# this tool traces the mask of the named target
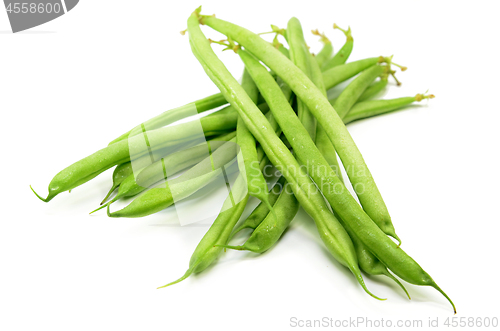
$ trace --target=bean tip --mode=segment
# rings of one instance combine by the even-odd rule
[[[36,192],[32,187],[30,184],[30,188],[35,195],[42,201],[44,202],[48,202],[49,200],[47,196],[47,198],[43,198],[39,195]]]

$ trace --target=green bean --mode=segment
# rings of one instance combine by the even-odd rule
[[[342,118],[348,113],[352,106],[356,103],[358,99],[372,82],[378,77],[386,73],[389,69],[388,67],[375,64],[361,72],[342,92],[337,99],[333,106],[337,113]]]
[[[349,123],[358,120],[387,113],[401,108],[405,106],[409,105],[414,102],[420,102],[421,100],[434,98],[434,95],[417,94],[415,97],[407,97],[385,100],[372,100],[360,102],[354,105],[350,111],[345,118],[346,123]]]
[[[341,29],[335,23],[332,28],[341,30],[346,36],[346,41],[342,48],[327,62],[323,66],[322,70],[327,70],[337,66],[345,63],[350,55],[352,51],[353,47],[353,39],[350,27],[346,30]]]
[[[235,234],[244,229],[247,228],[255,229],[266,217],[270,211],[268,204],[261,202],[240,226],[236,229],[233,232],[228,240],[228,242]],[[286,184],[285,178],[281,176],[273,188],[269,192],[269,204],[273,206],[279,196],[281,189]],[[265,114],[271,128],[276,132],[276,135],[281,135],[281,129],[278,125],[271,112]],[[286,99],[291,99],[291,91],[286,85],[282,85],[281,89]],[[258,151],[263,149],[259,148]]]
[[[115,197],[107,204],[98,208],[90,213],[91,214],[123,198],[131,197],[136,195],[151,187],[156,183],[178,173],[179,172],[204,160],[210,152],[214,151],[228,141],[235,137],[235,131],[231,133],[214,138],[206,142],[176,152],[165,156],[158,160],[143,168],[137,173],[130,174],[121,184]]]
[[[203,16],[201,22],[224,34],[244,47],[276,73],[295,93],[307,106],[325,130],[339,156],[345,168],[349,170],[349,178],[355,190],[359,192],[363,189],[365,193],[357,195],[364,198],[363,202],[369,212],[376,210],[384,210],[385,205],[373,178],[361,154],[338,114],[330,104],[327,99],[308,77],[288,59],[261,38],[250,31],[231,23],[209,16]],[[387,216],[382,214],[382,220],[387,222]],[[365,198],[370,194],[371,199]],[[303,162],[309,162],[305,158]]]
[[[335,172],[341,181],[343,181],[340,166],[335,149],[326,132],[319,122],[317,126],[316,141],[316,145],[321,154],[325,157],[330,166]],[[326,97],[327,93],[319,64],[310,58],[310,77],[312,81],[318,88],[322,94]]]
[[[149,153],[148,149],[154,151],[163,148],[171,147],[200,138],[200,123],[206,136],[216,135],[232,130],[236,127],[237,117],[237,113],[229,111],[221,111],[217,115],[204,117],[199,121],[194,121],[180,124],[173,126],[150,131],[146,134],[133,137],[118,142],[100,150],[89,156],[71,165],[60,172],[53,178],[49,185],[49,194],[45,199],[40,196],[32,189],[39,199],[45,202],[48,202],[60,193],[70,190],[90,180],[106,170],[118,164],[124,163],[129,161],[131,156],[131,151],[133,151],[133,157],[139,157]],[[149,144],[148,148],[143,147],[145,138]]]
[[[239,156],[241,156],[238,161],[241,171],[247,175],[245,177],[248,189],[250,195],[257,198],[266,204],[270,210],[273,210],[272,206],[269,201],[267,183],[263,175],[258,166],[256,143],[255,139],[246,126],[241,116],[239,116],[237,126],[237,142],[240,148],[240,152]],[[258,98],[258,89],[250,76],[245,69],[244,71],[242,81],[242,86],[253,102],[256,103]]]
[[[298,19],[292,17],[288,22],[286,33],[286,38],[289,45],[290,58],[293,63],[308,76],[311,76],[310,59],[309,61],[310,54],[305,42],[301,25]],[[297,100],[297,115],[313,141],[316,139],[316,128],[317,126],[316,119],[309,110],[304,102],[299,98]]]
[[[346,171],[349,177],[362,206],[368,215],[386,234],[396,239],[401,245],[401,241],[396,233],[386,206],[378,189],[375,185],[363,185],[361,189],[356,188],[356,183],[364,183],[357,180],[357,175],[354,173],[358,171],[354,164],[354,168],[346,167]],[[384,67],[379,65],[375,65],[365,70],[346,87],[337,99],[333,107],[341,118],[344,118],[360,96],[371,83],[378,77],[388,70],[388,67]]]
[[[314,164],[314,171],[309,173],[316,178],[318,186],[323,189],[323,193],[334,209],[365,245],[378,259],[398,276],[404,280],[416,285],[423,285],[432,286],[446,297],[455,310],[454,305],[452,301],[420,266],[390,239],[386,236],[361,208],[332,170],[319,152],[296,116],[293,116],[293,110],[289,108],[288,115],[276,116],[278,123],[287,137],[291,131],[294,139],[288,139],[304,165],[308,160]],[[269,158],[285,176],[291,184],[295,195],[306,211],[310,207],[301,195],[302,191],[293,186],[296,179],[287,171],[293,163],[291,159],[287,162],[288,167],[282,165],[279,158],[269,150],[268,140],[272,140],[269,136],[256,128],[266,127],[259,122],[251,130],[254,135],[264,147]],[[273,100],[282,98],[281,94],[273,93],[271,98],[266,98],[266,94],[271,94],[269,88],[275,83],[264,68],[263,76],[258,78],[250,73],[273,112],[280,107],[284,110],[289,105],[281,100]],[[224,32],[229,33],[226,29],[222,29],[218,24],[211,24],[216,19],[203,16],[203,22]],[[259,83],[266,74],[271,79],[266,81],[271,85],[261,89]],[[257,121],[258,115],[248,117],[249,121]],[[340,187],[340,193],[328,189]],[[320,235],[326,233],[326,229],[319,228]],[[249,106],[245,101],[239,101],[244,105]],[[341,230],[337,234],[346,230],[340,225]],[[231,25],[231,31],[235,31],[235,26]],[[245,63],[247,70],[250,70],[249,64]],[[272,143],[280,146],[281,141]],[[239,50],[240,56],[245,52]],[[318,185],[326,182],[328,185]],[[240,112],[241,108],[234,107]],[[218,82],[217,77],[212,80]],[[234,86],[232,86],[231,91],[234,91]],[[305,82],[299,79],[299,83]],[[218,87],[224,92],[224,88]],[[209,74],[213,73],[206,69]],[[281,146],[280,151],[285,149]],[[331,221],[325,224],[332,224]],[[352,246],[352,241],[348,240]]]
[[[255,208],[249,216],[245,219],[241,225],[234,229],[229,238],[228,243],[239,231],[246,229],[250,229],[255,230],[259,225],[266,217],[269,213],[269,208],[266,204],[261,202]],[[285,177],[281,176],[271,190],[269,190],[269,203],[274,206],[280,195],[283,186],[285,182]]]
[[[241,216],[247,204],[249,196],[243,173],[240,173],[223,205],[222,210],[217,217],[194,251],[190,260],[188,269],[182,277],[159,288],[162,288],[176,284],[187,278],[192,274],[202,272],[216,260],[222,250],[222,248],[216,246],[222,244],[226,244],[231,232]],[[260,167],[261,171],[268,161],[267,158],[262,151],[259,155]],[[258,148],[261,152],[262,148]]]
[[[113,172],[112,179],[113,183],[111,188],[101,203],[101,205],[106,202],[106,201],[110,196],[120,185],[129,175],[133,174],[133,171],[131,162],[127,162],[117,165]]]
[[[346,64],[334,67],[323,72],[323,78],[326,90],[328,90],[337,85],[353,77],[359,73],[375,64],[385,62],[385,58],[381,56],[379,57],[374,57],[347,63]]]
[[[198,273],[204,270],[215,261],[221,252],[222,248],[215,246],[219,243],[225,243],[234,226],[243,212],[247,203],[249,195],[247,194],[236,204],[232,204],[234,191],[238,191],[240,196],[246,187],[243,173],[240,173],[234,186],[230,193],[230,195],[225,201],[221,212],[197,246],[190,260],[188,269],[183,276],[176,280],[157,288],[164,288],[178,283],[184,280],[194,273]]]
[[[378,93],[387,85],[387,81],[385,80],[384,82],[381,78],[381,80],[373,82],[361,95],[356,102],[356,104],[360,102],[361,102],[361,100],[367,101],[366,100],[371,98]],[[339,98],[337,97],[329,99],[330,104],[333,106],[337,100]],[[385,77],[384,73],[381,77]],[[266,103],[266,106],[268,109],[267,105]],[[344,123],[345,125],[345,120]]]
[[[214,53],[199,26],[198,18],[199,8],[190,17],[188,21],[188,28],[191,47],[194,54],[207,74],[243,119],[249,129],[260,144],[271,161],[285,177],[290,184],[295,196],[304,208],[314,219],[321,237],[329,251],[340,263],[349,268],[365,291],[373,296],[366,287],[359,269],[353,245],[347,233],[327,207],[325,200],[307,174],[276,134],[270,129],[270,124],[223,64]],[[278,86],[279,96],[289,108],[289,103]],[[262,94],[264,90],[260,88],[258,79],[250,72],[250,68],[246,66],[258,87]],[[264,68],[254,59],[270,78],[275,85],[276,83],[268,71]],[[239,50],[240,57],[254,58],[243,51]],[[306,133],[307,137],[310,141],[310,136]],[[284,126],[280,126],[284,131]]]
[[[274,209],[277,217],[272,217],[269,213],[253,232],[251,236],[246,240],[244,244],[239,246],[219,245],[217,246],[221,247],[239,250],[248,250],[257,253],[263,253],[272,247],[282,235],[296,215],[299,208],[299,203],[292,192],[287,190],[286,181],[282,191],[274,205]]]
[[[231,235],[228,239],[228,242],[239,232],[244,229],[256,229],[262,222],[266,217],[269,214],[270,210],[266,204],[261,202],[243,222],[241,225],[234,229]],[[280,195],[282,189],[285,183],[285,179],[282,175],[277,182],[269,192],[269,203],[274,206]]]
[[[356,103],[362,102],[372,98],[386,88],[388,83],[388,76],[386,75],[382,75],[378,81],[372,83],[363,93],[357,100]]]
[[[130,176],[135,177],[135,175],[138,171],[138,168],[143,168],[161,158],[173,152],[173,149],[187,149],[195,145],[196,141],[193,141],[174,147],[169,147],[153,151],[134,160],[134,164],[130,161],[117,165],[114,171],[113,176],[113,186],[101,203],[102,206],[117,187],[118,188],[123,185],[127,185]]]
[[[401,287],[411,301],[410,296],[403,284],[388,271],[386,266],[375,257],[366,247],[353,231],[347,226],[342,222],[341,218],[339,218],[341,222],[351,238],[355,247],[358,258],[359,265],[362,271],[370,275],[384,275],[388,277]]]
[[[147,130],[157,129],[165,126],[187,117],[194,115],[195,113],[201,113],[218,107],[227,104],[227,102],[222,95],[222,94],[218,93],[202,99],[201,99],[177,108],[171,109],[143,123]],[[123,134],[109,143],[110,145],[135,135],[141,131],[136,126],[135,128]]]
[[[324,33],[320,33],[317,28],[316,30],[311,31],[313,35],[319,36],[320,40],[323,44],[323,46],[321,50],[318,54],[315,55],[315,59],[317,63],[320,68],[330,59],[333,53],[333,47],[331,42],[326,36]]]
[[[108,217],[127,217],[131,218],[142,217],[158,212],[172,205],[176,202],[189,196],[195,193],[210,183],[221,174],[221,170],[231,164],[236,156],[236,139],[234,138],[225,143],[202,161],[178,177],[174,179],[167,181],[159,187],[152,188],[134,200],[128,205],[122,209],[114,212],[110,212],[108,203]],[[163,161],[162,166],[164,173],[167,178],[166,167]]]

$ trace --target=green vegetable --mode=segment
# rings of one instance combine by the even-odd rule
[[[243,28],[236,25],[211,16],[202,16],[201,22],[224,34],[244,47],[276,73],[308,107],[324,129],[349,174],[349,178],[356,192],[373,192],[371,199],[364,199],[364,204],[369,211],[376,210],[384,210],[385,204],[380,194],[373,178],[361,154],[338,114],[330,104],[325,96],[304,73],[279,52],[257,35]],[[312,162],[304,157],[302,161],[306,164]],[[382,220],[387,221],[387,215],[382,215]],[[290,142],[291,136],[285,134]],[[321,181],[316,185],[324,185]],[[269,106],[271,101],[267,100]]]
[[[225,135],[219,136],[208,141],[189,148],[180,150],[174,153],[168,155],[138,171],[138,173],[133,173],[123,180],[115,197],[106,205],[94,210],[91,214],[123,198],[135,196],[159,182],[170,177],[187,168],[203,161],[208,156],[210,152],[213,152],[227,141],[235,138],[235,131]],[[200,185],[204,185],[204,182],[200,182]]]
[[[303,72],[310,77],[311,73],[310,54],[304,39],[302,28],[299,20],[295,18],[291,18],[288,23],[286,33],[287,41],[290,47],[289,49],[290,53],[290,60]],[[316,128],[317,126],[316,119],[307,107],[307,106],[299,97],[297,100],[297,114],[301,122],[308,132],[313,142],[316,138]]]
[[[342,29],[335,24],[333,26],[334,29],[338,29],[344,33],[346,37],[346,41],[342,48],[327,62],[323,65],[322,69],[327,70],[335,67],[345,63],[350,55],[352,51],[353,47],[353,39],[350,27],[346,30]]]
[[[200,138],[200,124],[206,136],[221,134],[235,129],[237,120],[237,114],[233,112],[223,112],[218,113],[217,115],[204,117],[199,121],[195,121],[179,124],[175,126],[148,131],[146,135],[139,135],[118,142],[100,150],[89,156],[71,165],[60,172],[53,178],[49,185],[49,194],[45,199],[40,196],[32,189],[35,194],[44,202],[48,202],[60,193],[70,190],[81,185],[114,166],[123,163],[130,161],[131,151],[136,158],[146,155],[151,151],[176,146],[180,144],[195,140]],[[144,146],[145,139],[149,144],[149,146]]]
[[[396,234],[388,210],[377,187],[366,181],[360,181],[356,173],[359,168],[355,164],[352,168],[346,167],[346,171],[363,208],[370,218],[387,234],[398,240],[401,245],[401,240]],[[389,68],[378,65],[375,65],[365,70],[348,85],[336,100],[334,107],[340,117],[344,118],[369,85]]]
[[[324,44],[320,52],[316,55],[315,54],[315,59],[317,63],[320,68],[330,59],[333,53],[333,47],[331,42],[326,36],[324,33],[320,33],[317,28],[316,30],[311,31],[313,34],[320,37],[320,41]]]
[[[249,196],[244,178],[245,174],[240,173],[223,205],[222,210],[196,248],[190,260],[188,269],[182,277],[172,282],[158,288],[162,288],[176,284],[187,278],[194,273],[198,273],[204,270],[216,260],[222,250],[218,245],[225,245],[234,227],[238,221],[246,206]],[[260,157],[260,170],[267,164],[268,160],[263,153],[259,153]]]
[[[369,294],[373,296],[366,288],[358,266],[353,244],[344,229],[329,210],[323,198],[308,176],[283,143],[271,128],[269,123],[256,106],[214,53],[199,27],[198,20],[199,11],[195,11],[188,20],[188,29],[192,51],[208,75],[243,119],[248,128],[259,142],[269,159],[285,177],[290,184],[295,196],[302,206],[314,219],[324,243],[336,259],[351,270],[360,284]],[[260,87],[261,80],[252,73],[253,69],[249,65],[256,67],[260,66],[275,84],[273,77],[250,55],[243,51],[239,50],[240,57],[244,60],[246,67],[264,98],[268,92]],[[289,102],[276,84],[278,93],[274,93],[285,106],[290,107]],[[253,60],[256,65],[252,65],[247,59]],[[310,141],[310,136],[306,133],[307,137]],[[272,110],[270,102],[266,99]],[[283,125],[279,126],[284,130]]]
[[[409,105],[415,102],[420,102],[421,100],[434,98],[434,95],[417,94],[415,97],[407,97],[385,100],[372,100],[360,102],[356,104],[352,107],[350,111],[345,118],[345,122],[349,123],[357,120],[379,115],[393,111]]]
[[[113,182],[111,189],[110,189],[105,197],[101,203],[102,205],[110,196],[120,185],[129,175],[133,175],[133,171],[131,162],[126,162],[121,164],[117,165],[113,172],[112,178]]]
[[[226,104],[227,102],[222,95],[219,93],[193,102],[180,107],[169,110],[143,123],[149,132],[149,130],[157,129],[168,125],[184,118],[213,109]],[[135,127],[135,128],[127,132],[109,143],[110,145],[128,138],[141,132],[140,127]]]
[[[316,163],[314,170],[309,172],[313,177],[332,207],[338,214],[349,228],[356,234],[361,241],[378,259],[398,276],[404,280],[416,285],[432,286],[446,297],[455,310],[455,306],[451,300],[422,268],[418,264],[390,239],[379,228],[360,207],[341,182],[317,149],[297,117],[290,114],[286,116],[276,116],[275,108],[281,108],[280,111],[284,111],[289,104],[281,101],[275,102],[273,98],[279,99],[277,93],[272,93],[273,97],[266,99],[266,94],[271,92],[266,89],[260,89],[277,120],[302,163],[309,161]],[[258,141],[263,145],[267,155],[283,174],[290,183],[296,197],[305,209],[306,201],[302,201],[300,195],[301,191],[294,186],[295,178],[286,171],[293,163],[292,159],[285,163],[289,166],[281,166],[281,162],[267,147],[270,137],[259,132],[258,127],[265,126],[260,123],[253,128],[247,124]],[[236,41],[240,41],[241,34],[247,37],[248,33],[233,24],[228,23],[212,17],[203,16],[202,22],[223,33],[228,34]],[[284,74],[271,65],[273,61],[269,60],[267,64],[283,78]],[[336,236],[345,229],[340,225],[340,229],[329,232]],[[319,227],[317,222],[319,233],[324,236],[328,228]],[[260,43],[252,38],[252,43],[248,43],[252,47]],[[257,56],[266,57],[261,55],[258,50],[253,49],[253,54]],[[309,88],[307,93],[303,92],[303,100],[313,89]],[[261,80],[252,75],[258,87]],[[259,117],[256,115],[249,118],[249,122],[254,121]],[[274,142],[268,146],[271,148],[280,142]],[[298,82],[305,84],[307,77],[306,77]],[[330,189],[338,186],[339,190],[334,192]],[[198,19],[196,15],[192,15],[190,20]],[[245,63],[248,71],[250,71],[249,64]],[[248,105],[245,101],[240,101],[241,104]],[[332,225],[332,220],[324,225]],[[244,52],[239,51],[240,57]],[[219,66],[216,70],[223,70]],[[285,58],[280,61],[289,61]],[[208,72],[213,75],[213,70]],[[349,240],[351,247],[353,242]],[[214,81],[219,82],[214,77]]]
[[[244,172],[249,194],[264,202],[272,211],[272,206],[268,199],[268,188],[267,183],[259,167],[259,161],[257,157],[256,143],[255,139],[246,126],[241,116],[238,117],[237,132],[236,134],[238,146],[239,146],[242,160],[239,159],[240,171]],[[246,70],[244,70],[242,81],[242,86],[255,104],[257,102],[258,90],[252,79],[248,74]]]
[[[285,185],[274,206],[273,205],[277,218],[268,213],[264,220],[260,223],[243,245],[239,246],[219,245],[219,247],[222,247],[239,250],[247,250],[258,253],[263,253],[272,247],[282,235],[289,225],[297,213],[299,208],[299,203],[290,189]]]
[[[193,194],[210,183],[216,178],[221,175],[224,168],[229,166],[234,160],[237,154],[236,138],[225,143],[202,161],[195,166],[176,178],[165,182],[161,186],[150,189],[135,199],[128,205],[122,209],[114,212],[110,212],[108,203],[108,216],[113,217],[143,217],[160,211]],[[166,168],[163,161],[162,168],[164,169],[165,177],[167,176]]]

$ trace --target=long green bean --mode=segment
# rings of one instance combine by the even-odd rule
[[[342,29],[335,24],[333,25],[334,29],[338,29],[344,33],[346,37],[346,41],[342,48],[327,62],[323,65],[323,69],[326,70],[333,68],[346,62],[352,51],[353,47],[353,40],[352,33],[350,27],[346,30]]]
[[[371,100],[360,102],[356,104],[352,107],[350,111],[345,118],[345,123],[350,123],[354,121],[370,117],[379,115],[393,111],[409,105],[415,102],[419,102],[425,99],[430,99],[434,98],[434,95],[418,94],[414,97],[407,97],[385,100]]]

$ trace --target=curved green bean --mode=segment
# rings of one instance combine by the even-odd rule
[[[311,31],[313,35],[319,36],[320,40],[323,44],[323,46],[319,53],[314,56],[315,59],[317,63],[320,68],[332,57],[333,51],[333,46],[331,42],[326,36],[324,33],[320,33],[318,29]]]
[[[249,197],[243,173],[240,173],[223,205],[222,210],[217,217],[194,251],[190,260],[188,269],[183,276],[178,279],[159,288],[167,287],[178,283],[189,277],[192,274],[202,272],[216,260],[222,250],[218,245],[226,244],[231,232],[241,216],[246,206]],[[267,165],[268,159],[263,152],[259,153],[260,169]]]
[[[352,240],[357,253],[359,265],[362,271],[370,275],[382,275],[386,276],[394,281],[398,285],[401,287],[411,301],[411,298],[408,292],[401,282],[390,273],[385,265],[378,260],[366,247],[353,231],[347,226],[344,226]],[[341,223],[345,225],[340,218]]]
[[[244,229],[256,229],[262,222],[266,217],[269,214],[270,210],[266,204],[261,202],[243,222],[243,223],[233,230],[232,235],[228,238],[228,242],[239,232]],[[283,187],[286,182],[284,177],[282,175],[277,182],[269,192],[269,203],[274,206],[280,195],[281,191]]]
[[[333,26],[334,29],[338,29],[344,33],[346,37],[346,42],[338,52],[327,62],[323,66],[322,70],[327,70],[337,66],[345,63],[350,55],[352,51],[353,47],[353,41],[352,32],[349,26],[347,30],[342,29],[335,24]]]
[[[246,186],[243,173],[240,173],[234,186],[230,193],[230,196],[225,200],[223,209],[195,249],[190,260],[188,269],[183,276],[176,280],[157,288],[164,288],[178,283],[184,280],[194,273],[198,273],[204,270],[216,260],[222,250],[217,244],[221,243],[225,243],[231,232],[234,226],[245,209],[249,196],[247,193],[237,204],[233,204],[233,195],[236,190],[240,196],[243,190]]]
[[[112,179],[112,186],[105,197],[101,203],[101,205],[107,201],[107,200],[110,196],[120,185],[129,175],[133,174],[133,171],[131,162],[124,162],[126,163],[118,164],[116,167],[113,172]]]
[[[221,247],[238,250],[248,250],[257,253],[263,253],[272,247],[282,235],[296,215],[299,208],[299,204],[292,191],[288,191],[285,180],[284,186],[277,200],[274,205],[274,209],[277,217],[272,217],[269,213],[261,223],[257,227],[243,245],[238,246],[224,245],[217,245]]]

